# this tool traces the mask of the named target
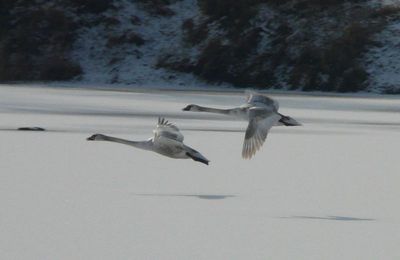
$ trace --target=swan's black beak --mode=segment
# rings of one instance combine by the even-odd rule
[[[87,141],[91,141],[95,140],[95,135],[93,135],[91,136],[86,139]]]
[[[190,111],[192,107],[192,105],[187,105],[186,107],[181,110],[185,111]]]

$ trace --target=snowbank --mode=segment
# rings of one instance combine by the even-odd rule
[[[397,259],[400,253],[398,245],[400,224],[398,150],[400,146],[398,113],[400,109],[398,100],[393,98],[356,98],[273,95],[281,104],[280,112],[294,117],[305,124],[301,127],[274,127],[263,147],[251,161],[241,160],[240,153],[246,123],[222,116],[184,112],[180,110],[187,102],[219,107],[228,107],[241,104],[243,97],[237,93],[214,93],[171,91],[126,92],[5,86],[1,86],[0,107],[1,164],[0,199],[2,210],[0,221],[0,258],[5,259],[369,259]],[[150,137],[158,115],[165,116],[180,127],[185,137],[185,142],[205,154],[211,161],[210,167],[190,160],[174,160],[152,153],[117,144],[85,141],[86,136],[98,132],[138,140]],[[46,128],[47,132],[21,132],[12,130],[20,126],[40,126]]]

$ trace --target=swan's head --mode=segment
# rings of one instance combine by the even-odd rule
[[[100,134],[95,134],[87,138],[88,141],[99,141],[104,140],[106,139],[104,135]]]
[[[200,106],[193,104],[189,104],[191,105],[187,105],[186,107],[181,110],[185,111],[192,111],[196,112],[200,111]]]

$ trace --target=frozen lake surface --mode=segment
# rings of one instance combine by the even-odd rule
[[[193,103],[224,108],[240,105],[245,98],[240,94],[231,92],[167,91],[130,92],[56,88],[20,87],[1,85],[0,90],[0,206],[0,259],[284,259],[397,259],[400,255],[400,100],[395,97],[352,98],[293,95],[271,95],[280,102],[280,112],[291,116],[304,124],[300,127],[274,127],[262,148],[252,160],[241,160],[241,148],[247,123],[223,116],[180,111],[185,105]],[[175,160],[153,153],[113,143],[87,142],[85,138],[94,133],[102,133],[133,140],[142,140],[150,137],[158,116],[164,116],[179,127],[184,135],[186,144],[200,151],[211,161],[209,166],[189,160]],[[44,127],[46,132],[15,131],[24,126]]]

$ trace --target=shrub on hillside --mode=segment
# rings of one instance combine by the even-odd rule
[[[32,80],[42,78],[40,65],[46,57],[57,56],[66,56],[65,53],[69,51],[74,40],[74,31],[76,26],[73,20],[64,13],[61,9],[51,8],[22,8],[20,9],[15,9],[16,15],[11,27],[11,25],[5,28],[0,41],[0,49],[2,56],[0,67],[0,79],[5,80]]]
[[[101,13],[113,7],[113,0],[67,0],[75,6],[77,6],[80,11],[89,13],[93,13],[98,14],[96,13]]]
[[[175,71],[177,71],[186,73],[190,73],[194,71],[194,65],[188,58],[184,58],[180,59],[175,57],[172,55],[163,55],[159,57],[159,58],[156,65],[156,68],[163,68]]]
[[[206,46],[203,50],[198,58],[197,62],[195,66],[194,73],[198,75],[206,80],[210,82],[231,82],[232,78],[229,71],[229,67],[233,64],[233,58],[230,51],[229,47],[223,45],[220,39],[212,39]]]
[[[221,25],[231,34],[238,35],[245,27],[249,25],[249,20],[257,14],[257,4],[258,4],[264,1],[260,0],[238,0],[234,1],[226,0],[199,0],[198,4],[202,13],[210,17],[212,19],[209,21],[216,20],[220,20]]]
[[[304,90],[319,90],[344,92],[361,90],[368,74],[363,67],[359,64],[358,59],[362,54],[366,47],[372,43],[371,37],[375,31],[373,27],[356,23],[352,23],[344,29],[343,34],[339,37],[331,42],[328,46],[318,47],[311,45],[300,50],[300,54],[295,60],[295,64],[290,74],[290,83],[293,87],[298,86],[303,86]]]
[[[255,28],[241,35],[235,40],[235,44],[223,44],[221,40],[217,38],[210,40],[201,53],[195,66],[194,73],[211,82],[214,81],[221,82],[226,81],[238,85],[250,85],[251,77],[248,71],[248,64],[245,63],[246,58],[257,48],[259,41],[261,28]]]
[[[79,64],[72,61],[66,58],[62,57],[54,56],[56,57],[50,57],[44,60],[39,67],[39,74],[38,79],[43,80],[67,80],[72,79],[82,74],[82,70]]]
[[[182,27],[184,40],[185,42],[190,44],[191,45],[195,45],[207,39],[209,31],[208,26],[208,20],[202,22],[198,24],[194,23],[193,19],[188,19],[183,22]]]
[[[400,14],[400,6],[396,5],[387,5],[385,6],[380,8],[371,13],[372,18],[379,18],[383,17],[384,18]]]
[[[112,48],[117,47],[124,44],[133,44],[137,46],[140,46],[144,44],[145,42],[145,40],[138,34],[134,32],[126,32],[121,35],[115,36],[111,36],[108,38],[106,46],[109,48]]]
[[[137,0],[148,12],[154,15],[165,16],[169,16],[176,15],[174,11],[167,6],[174,2],[177,0]]]
[[[337,81],[331,83],[333,90],[345,91],[346,86],[344,84],[351,81],[352,84],[347,87],[350,89],[362,89],[362,84],[366,78],[366,72],[358,63],[358,59],[362,54],[366,47],[372,43],[371,36],[376,32],[374,27],[357,23],[353,23],[346,27],[342,36],[335,40],[327,50],[325,51],[321,65],[330,76],[331,79]],[[343,82],[338,80],[343,78]]]

